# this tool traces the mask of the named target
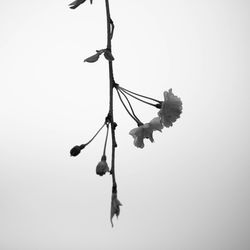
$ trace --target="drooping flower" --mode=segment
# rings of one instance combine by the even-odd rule
[[[179,118],[181,113],[182,113],[182,102],[180,98],[176,96],[172,93],[172,89],[169,89],[169,91],[165,91],[164,94],[164,100],[162,103],[162,105],[160,111],[159,110],[158,115],[160,118],[161,122],[165,127],[169,127],[172,126],[175,121]]]
[[[163,128],[163,126],[161,122],[159,117],[156,117],[152,119],[149,123],[149,125],[153,131],[157,131],[156,130],[161,132],[161,131]]]
[[[121,202],[119,201],[117,197],[117,193],[112,193],[111,204],[111,212],[110,219],[112,227],[113,227],[113,223],[112,218],[113,220],[114,215],[116,215],[117,219],[120,213],[120,206],[122,206]]]
[[[142,125],[136,128],[132,129],[129,133],[134,139],[134,145],[139,148],[143,148],[144,146],[144,141],[143,141],[145,138],[151,140],[149,141],[154,142],[153,135],[153,131],[157,131],[155,130],[161,131],[161,130],[163,127],[160,121],[160,119],[159,117],[155,117],[148,123]]]
[[[107,163],[106,161],[106,157],[107,156],[103,155],[100,162],[98,164],[96,168],[96,174],[102,176],[107,172],[109,172],[109,168]]]

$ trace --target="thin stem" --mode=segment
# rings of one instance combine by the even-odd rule
[[[124,88],[119,86],[119,88],[125,91],[126,92],[128,92],[135,95],[148,99],[156,102],[160,103],[160,101],[156,99],[146,96],[133,92]]]
[[[131,117],[137,124],[141,123],[139,119],[134,115],[132,115],[123,101],[120,94],[118,89],[116,89],[118,96],[120,100],[127,112]],[[123,94],[121,91],[120,92]]]
[[[119,86],[120,91],[121,91],[130,96],[144,103],[152,106],[157,107],[157,105],[155,104],[150,103],[139,98],[126,91],[126,90],[120,87]]]
[[[128,98],[124,92],[120,90],[119,89],[117,90],[121,92],[120,93],[124,96],[130,107],[131,111],[133,115],[136,119],[138,122],[138,124],[142,125],[143,124],[140,120],[136,115],[134,112],[133,108]]]
[[[117,187],[115,175],[115,147],[117,146],[115,136],[115,131],[116,123],[114,122],[113,109],[113,91],[114,83],[113,68],[112,61],[109,61],[109,76],[110,88],[109,95],[110,99],[109,106],[109,111],[111,127],[112,145],[111,166],[111,170],[110,172],[112,176],[112,184],[113,182],[112,191],[113,193],[117,193]],[[111,21],[109,4],[109,0],[105,0],[106,11],[107,23],[107,49],[112,53],[111,39],[112,37],[111,26],[113,22],[114,21]]]
[[[103,151],[103,155],[106,155],[106,149],[108,137],[109,129],[109,124],[105,125],[107,126],[106,137],[105,138],[105,142]]]
[[[86,146],[94,140],[94,139],[99,133],[103,128],[105,125],[106,123],[106,121],[96,133],[85,145]]]

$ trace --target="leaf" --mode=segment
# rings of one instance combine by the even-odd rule
[[[106,49],[104,53],[105,58],[109,61],[113,61],[114,59],[113,55],[112,54],[109,50]]]
[[[84,62],[88,62],[91,63],[95,62],[99,59],[100,53],[99,52],[94,55],[85,59]]]
[[[83,4],[86,0],[75,0],[75,1],[69,4],[70,8],[72,9],[76,9],[79,5]],[[91,1],[92,3],[92,0]]]
[[[84,62],[88,62],[91,63],[96,62],[99,58],[100,55],[105,52],[105,49],[100,49],[102,50],[96,50],[97,53],[94,55],[85,59]]]

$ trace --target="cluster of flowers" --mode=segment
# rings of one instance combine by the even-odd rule
[[[152,142],[154,142],[153,136],[153,132],[156,131],[161,131],[163,128],[163,126],[168,127],[172,126],[175,121],[179,118],[181,113],[182,113],[182,103],[181,99],[173,94],[172,89],[169,89],[169,91],[165,91],[164,94],[164,100],[161,104],[161,108],[159,112],[158,113],[158,117],[153,118],[150,122],[139,126],[139,127],[132,129],[129,133],[134,139],[134,145],[139,148],[143,148],[144,146],[144,138],[148,139]]]

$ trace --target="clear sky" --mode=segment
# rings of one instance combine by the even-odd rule
[[[249,234],[250,230],[250,155],[249,83],[250,77],[250,2],[246,0],[157,0],[153,1],[145,0],[110,0],[111,15],[115,25],[113,46],[115,80],[124,87],[162,100],[164,91],[170,89],[183,100],[183,114],[174,126],[154,135],[155,143],[146,142],[144,150],[134,147],[132,137],[127,133],[137,126],[123,109],[115,94],[115,119],[117,123],[117,140],[118,144],[116,161],[118,188],[118,197],[123,204],[119,220],[114,219],[115,225],[112,229],[109,221],[111,192],[111,179],[108,174],[102,177],[95,175],[95,168],[101,157],[105,134],[104,130],[77,158],[68,157],[71,146],[86,142],[101,125],[108,111],[108,62],[102,58],[94,64],[83,63],[84,59],[106,46],[106,22],[104,0],[94,0],[93,6],[88,2],[74,10],[68,8],[69,1],[49,0],[37,1],[0,1],[0,113],[1,117],[0,136],[0,250],[78,250],[82,249],[135,250],[155,249],[160,250],[246,250],[250,248]],[[157,110],[133,101],[137,115],[145,122],[156,116]]]

